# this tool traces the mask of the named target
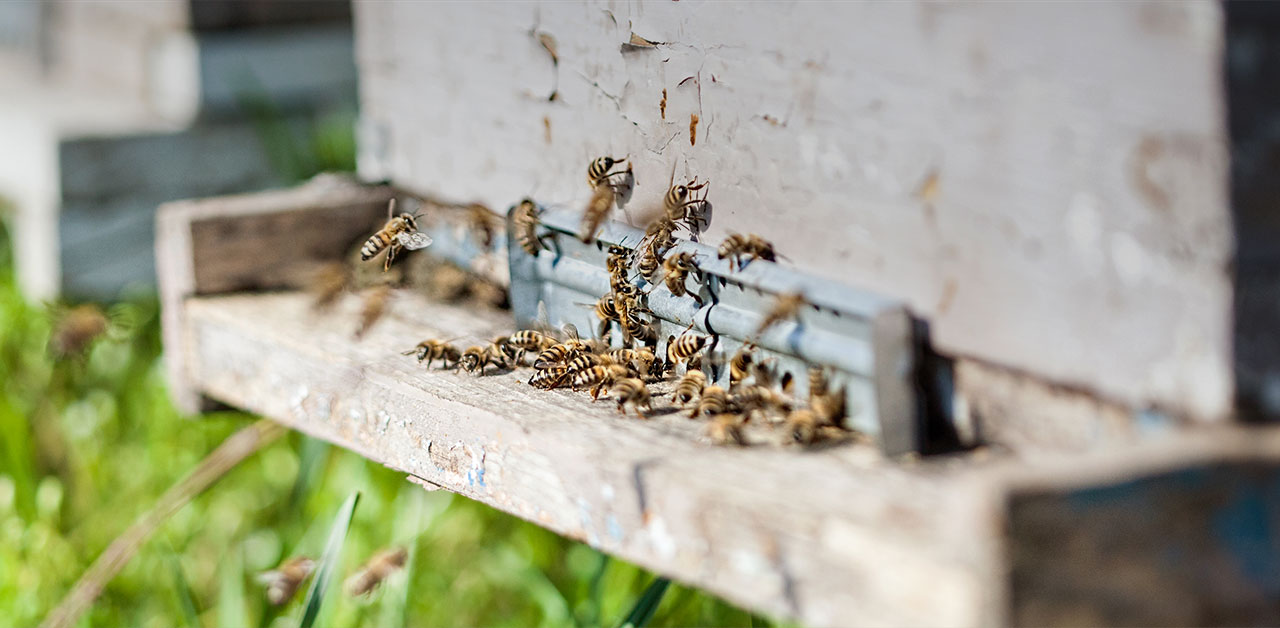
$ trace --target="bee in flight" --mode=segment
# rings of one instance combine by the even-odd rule
[[[361,596],[369,593],[378,587],[384,580],[404,566],[409,555],[405,548],[398,547],[381,551],[370,558],[360,569],[347,579],[345,584],[348,593],[352,596]]]
[[[299,587],[315,569],[315,561],[302,555],[287,560],[275,569],[259,573],[256,579],[267,588],[267,599],[274,605],[278,606],[290,601]]]
[[[361,260],[367,261],[386,248],[388,252],[384,264],[384,271],[388,269],[399,249],[418,250],[428,246],[434,241],[429,236],[418,231],[416,216],[406,213],[394,214],[396,199],[391,198],[388,208],[388,222],[365,242],[361,249]]]

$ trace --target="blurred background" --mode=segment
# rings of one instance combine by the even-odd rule
[[[0,625],[35,625],[47,615],[100,553],[225,438],[256,419],[234,411],[183,417],[169,402],[163,375],[153,257],[153,214],[158,203],[174,199],[248,192],[293,184],[319,172],[355,169],[356,78],[350,5],[345,2],[200,1],[196,2],[0,2],[0,203]],[[176,626],[297,625],[305,595],[279,608],[269,604],[257,575],[296,555],[319,557],[344,499],[361,493],[337,572],[343,578],[377,550],[393,546],[408,549],[408,563],[372,594],[359,598],[331,589],[321,610],[326,625],[616,625],[645,604],[661,603],[647,617],[655,625],[762,625],[766,622],[702,593],[671,585],[637,568],[467,499],[410,484],[403,475],[293,432],[243,462],[163,524],[105,589],[81,622],[91,625]]]

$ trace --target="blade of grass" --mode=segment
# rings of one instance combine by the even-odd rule
[[[299,621],[299,628],[311,628],[316,621],[327,590],[337,568],[354,511],[360,495],[357,491],[346,500],[336,516],[325,548],[304,603],[304,610]]]
[[[220,579],[216,612],[218,626],[247,626],[249,616],[245,588],[243,558],[238,548],[228,553],[220,571]]]
[[[637,601],[635,605],[620,624],[620,628],[644,628],[652,618],[663,598],[670,584],[670,580],[664,577],[657,577],[645,590]]]
[[[180,480],[164,493],[154,506],[109,545],[41,624],[42,628],[70,628],[144,543],[169,517],[210,486],[242,461],[283,434],[285,428],[266,419],[262,419],[230,436],[194,468],[191,473]]]
[[[299,454],[299,464],[296,478],[289,497],[289,506],[291,510],[298,508],[309,491],[310,486],[321,470],[330,448],[329,442],[320,439],[302,435],[302,442]]]
[[[609,555],[598,551],[598,563],[589,581],[588,590],[588,604],[584,613],[583,626],[595,626],[600,625],[603,591],[602,583],[610,562]]]
[[[194,602],[189,583],[186,578],[179,559],[176,553],[170,552],[167,557],[172,576],[174,592],[184,625],[190,628],[201,628]]]

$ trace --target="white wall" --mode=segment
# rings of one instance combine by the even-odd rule
[[[932,323],[935,343],[944,353],[977,358],[1091,390],[1135,406],[1149,404],[1206,419],[1222,417],[1230,409],[1230,229],[1221,78],[1222,20],[1217,3],[1019,3],[1015,4],[853,3],[710,3],[685,0],[677,3],[578,2],[498,5],[362,2],[356,10],[363,115],[361,168],[366,177],[387,177],[416,191],[503,208],[525,195],[569,206],[586,203],[585,167],[598,154],[631,155],[639,184],[628,213],[641,217],[658,206],[671,172],[710,180],[714,217],[707,239],[718,240],[728,230],[764,233],[795,265],[840,281],[903,297]],[[534,32],[554,36],[560,59],[558,76]],[[633,34],[661,43],[653,48],[622,48]],[[690,145],[690,115],[699,115],[696,145]],[[668,93],[665,121],[658,111],[663,89]],[[560,101],[546,101],[557,84]]]

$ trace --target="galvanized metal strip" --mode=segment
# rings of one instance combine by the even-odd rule
[[[740,269],[718,257],[715,248],[682,239],[672,250],[693,253],[703,280],[687,282],[699,299],[675,296],[663,286],[653,287],[646,300],[660,334],[659,352],[665,350],[665,339],[689,328],[714,336],[717,341],[710,351],[710,363],[724,363],[747,340],[755,336],[761,321],[780,294],[801,293],[808,304],[795,318],[772,326],[755,340],[763,357],[775,358],[780,371],[791,373],[797,384],[797,396],[807,395],[807,367],[814,364],[831,368],[833,384],[845,387],[848,409],[847,427],[874,435],[886,453],[897,454],[920,449],[921,425],[916,369],[919,345],[913,321],[904,303],[798,271],[781,264],[757,260]],[[606,222],[591,245],[578,240],[580,213],[562,209],[542,208],[540,233],[550,248],[530,257],[518,244],[509,217],[507,238],[512,303],[518,325],[523,327],[572,323],[586,336],[598,328],[592,305],[610,289],[605,263],[609,244],[634,249],[644,237],[644,232],[617,222]],[[719,381],[728,380],[727,368],[708,373]]]

